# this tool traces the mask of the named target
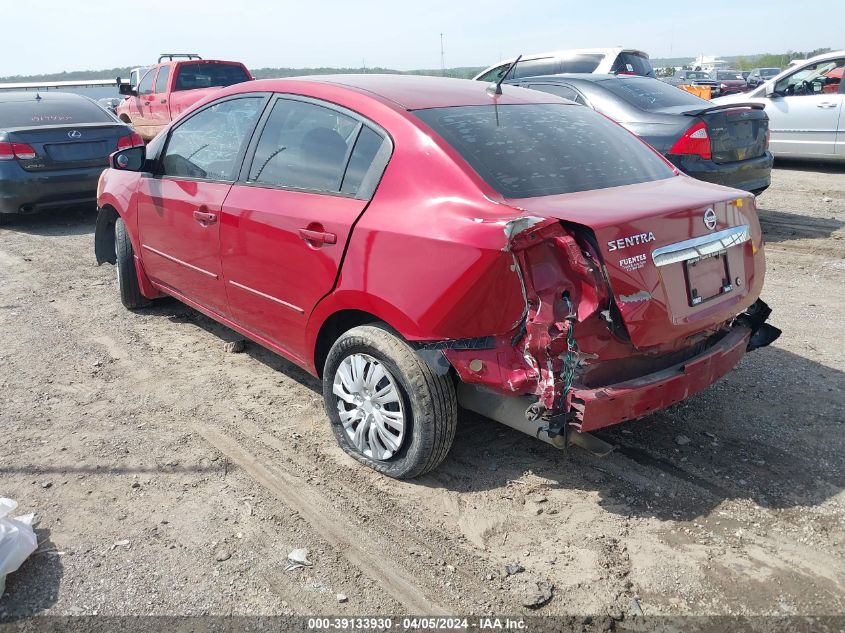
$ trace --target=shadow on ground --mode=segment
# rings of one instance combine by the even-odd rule
[[[34,616],[49,608],[57,602],[64,570],[60,555],[50,538],[50,530],[36,527],[35,531],[39,544],[38,549],[25,561],[17,571],[7,576],[5,593],[0,598],[0,624]]]
[[[646,418],[607,429],[596,434],[619,447],[609,458],[597,458],[576,447],[562,452],[542,442],[467,411],[461,411],[458,433],[449,457],[436,471],[417,480],[422,485],[464,492],[501,488],[530,472],[557,487],[599,491],[602,503],[609,511],[668,519],[689,519],[706,514],[725,500],[748,498],[764,508],[786,508],[818,505],[838,493],[845,485],[845,403],[840,396],[845,373],[773,346],[750,353],[731,374],[715,385],[687,401]],[[174,301],[165,301],[148,310],[181,321],[190,321],[224,341],[242,338],[237,333]],[[248,344],[245,352],[272,370],[288,376],[319,395],[322,383],[300,368],[256,344]]]
[[[50,209],[41,212],[23,215],[13,215],[3,219],[3,223],[0,227],[0,232],[5,231],[20,232],[34,235],[53,236],[80,235],[93,234],[97,214],[95,206],[87,206],[85,207]]]

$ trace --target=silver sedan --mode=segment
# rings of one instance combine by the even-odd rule
[[[813,57],[789,68],[750,92],[713,99],[714,104],[755,102],[764,104],[770,121],[769,125],[771,134],[770,151],[777,157],[811,158],[829,160],[845,160],[845,84],[842,80],[845,69],[845,51],[837,51]]]

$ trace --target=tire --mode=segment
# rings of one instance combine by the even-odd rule
[[[134,251],[124,221],[119,216],[115,222],[115,249],[118,284],[121,302],[127,309],[134,310],[149,305],[150,301],[141,294],[134,262]]]
[[[768,186],[764,186],[766,187],[759,188],[751,191],[752,194],[756,197],[760,195],[768,189]]]
[[[376,324],[356,327],[342,334],[329,351],[323,370],[323,391],[325,407],[338,443],[346,453],[379,472],[391,477],[401,479],[417,477],[437,467],[445,458],[453,442],[457,423],[457,401],[453,382],[449,375],[439,375],[402,339],[382,325]],[[352,437],[357,429],[374,429],[371,433],[361,433],[365,450]],[[367,380],[349,383],[354,376],[370,376],[371,391],[366,389]],[[352,392],[357,393],[359,400],[352,402],[347,399]],[[375,392],[388,393],[380,398],[369,398]],[[379,366],[386,375],[377,381]],[[346,389],[352,383],[360,385],[360,389]],[[396,393],[387,388],[391,382]],[[397,424],[399,417],[402,422],[400,431]],[[341,418],[342,414],[347,423],[347,428]],[[358,371],[354,374],[356,362]]]

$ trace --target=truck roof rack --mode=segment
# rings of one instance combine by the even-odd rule
[[[200,55],[193,53],[161,53],[158,59],[158,63],[160,63],[167,58],[170,62],[175,58],[196,59],[200,60],[202,59]]]

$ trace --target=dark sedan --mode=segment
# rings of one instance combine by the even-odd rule
[[[711,74],[711,78],[718,84],[719,90],[719,96],[724,96],[748,91],[748,85],[745,78],[740,71],[734,70],[714,70]]]
[[[511,82],[516,85],[543,91],[567,98],[590,107],[616,121],[642,138],[685,173],[699,179],[759,194],[769,186],[773,159],[768,149],[768,118],[761,106],[753,104],[737,104],[718,106],[653,78],[626,76],[573,74],[528,78]]]
[[[0,92],[0,224],[14,214],[29,213],[48,208],[89,204],[94,207],[98,178],[107,164],[109,154],[117,150],[136,146],[144,143],[130,128],[90,99],[79,95],[56,92]]]

